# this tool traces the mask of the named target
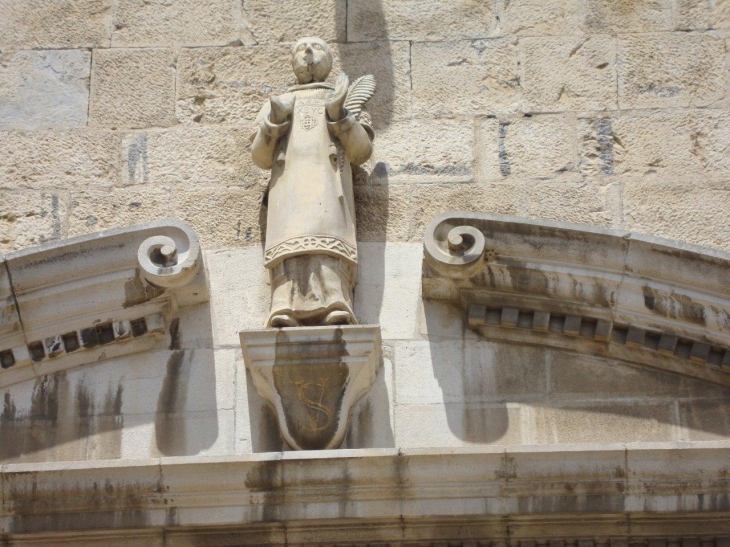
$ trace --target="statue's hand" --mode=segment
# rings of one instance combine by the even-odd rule
[[[332,121],[338,121],[343,118],[345,114],[344,105],[346,99],[349,86],[349,79],[347,75],[343,73],[341,73],[336,80],[334,93],[330,99],[326,102],[325,106],[328,117]]]
[[[270,120],[272,124],[278,125],[284,123],[293,112],[295,101],[295,96],[291,94],[288,98],[271,96],[270,101]]]

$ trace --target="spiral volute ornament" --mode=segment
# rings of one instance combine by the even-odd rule
[[[144,278],[149,282],[159,287],[170,288],[186,285],[196,276],[199,265],[200,249],[198,240],[193,234],[185,231],[173,233],[173,236],[163,235],[152,236],[143,241],[138,250],[138,261]]]
[[[429,226],[425,240],[426,257],[429,263],[439,271],[450,277],[468,277],[481,268],[486,245],[484,234],[477,228],[466,225],[454,226],[444,222]]]

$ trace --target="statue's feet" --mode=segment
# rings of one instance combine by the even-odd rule
[[[276,328],[293,327],[298,326],[298,322],[295,318],[288,314],[278,314],[271,317],[270,322],[271,327]]]
[[[350,313],[346,311],[337,310],[331,312],[326,316],[324,321],[325,325],[346,325],[355,323],[354,319]]]

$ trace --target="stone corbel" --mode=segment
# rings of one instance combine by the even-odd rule
[[[423,272],[423,297],[449,302],[463,308],[468,327],[488,339],[549,347],[609,357],[730,386],[730,255],[719,251],[630,232],[480,213],[449,212],[438,216],[427,226]]]
[[[164,220],[128,227],[118,228],[55,242],[7,254],[0,261],[0,388],[38,376],[101,360],[155,348],[161,345],[171,316],[178,308],[207,301],[209,297],[198,239],[190,227],[176,220]]]

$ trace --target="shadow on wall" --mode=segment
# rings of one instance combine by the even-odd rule
[[[3,407],[0,416],[0,463],[23,462],[76,461],[103,459],[133,458],[197,454],[213,445],[218,437],[215,367],[212,350],[204,350],[196,346],[199,341],[212,338],[209,305],[196,306],[196,340],[188,342],[178,319],[172,321],[169,333],[158,351],[152,351],[92,364],[45,376],[3,389]]]
[[[432,372],[440,389],[428,403],[440,413],[445,412],[447,425],[454,437],[466,443],[498,445],[612,442],[677,441],[680,426],[686,430],[690,440],[712,440],[730,437],[730,412],[727,407],[730,389],[618,361],[543,348],[486,341],[465,328],[461,310],[443,311],[450,306],[424,301],[424,307]],[[529,424],[520,407],[531,407]],[[406,403],[423,410],[418,401],[405,399]],[[399,392],[399,397],[407,398],[409,394]],[[413,398],[422,397],[422,392],[414,393]],[[410,418],[418,428],[419,419]],[[423,363],[428,356],[413,361]],[[421,423],[427,418],[419,414]],[[405,369],[399,363],[399,373]]]

